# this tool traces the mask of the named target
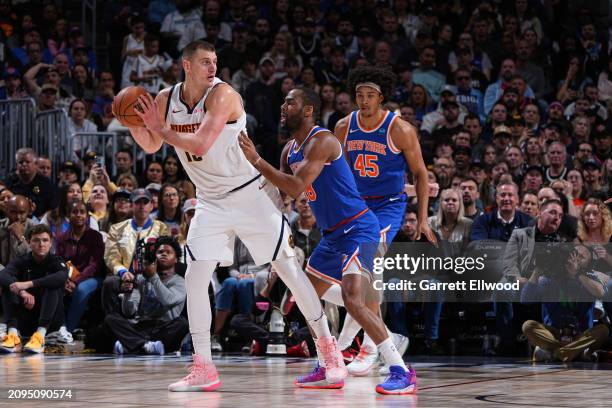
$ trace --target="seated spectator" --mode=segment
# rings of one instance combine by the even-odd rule
[[[191,0],[179,0],[175,2],[176,10],[166,15],[163,20],[161,25],[160,32],[164,39],[166,44],[165,48],[177,57],[182,49],[178,44],[182,44],[182,39],[187,33],[191,27],[200,23],[202,12],[195,1]]]
[[[60,166],[58,178],[58,187],[62,187],[74,183],[78,183],[79,179],[80,169],[75,162],[71,161],[66,161]]]
[[[153,182],[148,184],[147,184],[145,188],[151,195],[153,200],[152,201],[153,209],[152,213],[154,217],[157,211],[158,211],[159,199],[159,194],[161,190],[161,183],[157,183]]]
[[[150,183],[155,183],[161,185],[163,181],[164,176],[162,163],[158,161],[152,161],[147,164],[144,174],[144,178],[139,185],[146,186]]]
[[[180,232],[178,238],[178,242],[183,246],[186,242],[189,229],[190,225],[192,219],[195,214],[195,210],[198,202],[196,198],[191,198],[185,200],[182,207],[182,216],[181,223],[179,229]]]
[[[123,46],[121,56],[123,61],[121,81],[121,88],[134,85],[130,78],[131,72],[136,59],[140,55],[144,52],[144,39],[146,34],[145,25],[145,21],[142,16],[135,14],[131,16],[129,21],[131,33],[124,37]]]
[[[519,207],[519,210],[524,213],[535,219],[539,214],[539,204],[537,196],[532,190],[527,190],[522,196]]]
[[[18,257],[6,266],[0,273],[0,286],[3,292],[2,303],[8,331],[0,346],[0,350],[5,353],[21,352],[22,346],[21,336],[32,336],[23,349],[31,353],[43,353],[45,348],[45,336],[48,330],[59,329],[63,326],[64,320],[63,301],[63,289],[68,276],[66,265],[60,257],[50,254],[51,244],[51,237],[49,229],[46,225],[35,225],[29,232],[28,239],[32,252]]]
[[[124,174],[132,174],[134,161],[133,160],[133,154],[131,149],[121,149],[115,155],[115,159],[114,161],[117,171],[116,181],[118,177]]]
[[[462,194],[462,199],[464,210],[464,217],[473,220],[477,217],[483,214],[482,207],[482,203],[480,200],[480,194],[477,180],[471,177],[468,177],[461,182],[459,187]]]
[[[558,200],[562,203],[564,212],[559,230],[560,234],[568,241],[573,241],[577,236],[577,230],[578,222],[577,218],[570,214],[569,213],[569,200],[563,193],[559,193],[549,187],[544,187],[539,190],[537,194],[539,204],[541,209],[544,202],[548,200]]]
[[[215,322],[211,340],[211,348],[213,352],[220,352],[224,350],[221,341],[221,335],[227,321],[237,303],[240,314],[248,315],[252,315],[252,311],[255,305],[255,295],[262,290],[268,277],[269,269],[269,264],[257,266],[253,260],[245,245],[237,238],[234,247],[234,263],[229,268],[229,276],[221,282],[219,290],[215,295]]]
[[[430,46],[426,46],[420,51],[419,58],[419,67],[413,70],[413,82],[416,84],[420,84],[424,86],[435,102],[439,100],[441,91],[445,83],[445,79],[443,75],[434,68],[436,57],[436,51],[434,47]]]
[[[22,195],[30,199],[35,204],[34,215],[38,218],[42,217],[46,212],[57,207],[58,202],[57,197],[56,188],[51,180],[37,173],[36,161],[37,155],[33,149],[29,148],[20,148],[15,154],[16,170],[16,174],[7,181],[6,185],[13,193]]]
[[[124,281],[133,281],[135,272],[133,262],[133,257],[136,247],[137,240],[142,239],[155,238],[165,235],[169,235],[169,231],[166,225],[156,220],[152,220],[150,216],[152,209],[152,198],[150,193],[143,189],[138,189],[131,193],[131,200],[134,210],[133,218],[111,226],[109,230],[108,237],[105,246],[104,258],[106,265],[113,275],[118,275]]]
[[[594,352],[603,346],[610,332],[605,324],[593,325],[594,301],[603,297],[605,293],[605,286],[590,268],[593,256],[586,246],[577,246],[566,259],[561,262],[561,270],[546,274],[536,266],[521,292],[521,302],[542,302],[542,323],[532,320],[524,322],[522,330],[531,345],[535,346],[533,361],[545,361],[556,360],[568,362],[580,357],[590,362]]]
[[[28,231],[37,224],[28,217],[31,207],[31,202],[25,197],[21,195],[14,195],[6,201],[4,206],[7,217],[0,220],[0,265],[7,265],[18,257],[27,254],[30,250],[28,242],[26,238]]]
[[[122,174],[117,177],[116,184],[119,189],[123,189],[131,192],[132,191],[138,188],[138,182],[136,178],[133,174],[123,173],[125,174]]]
[[[105,130],[112,121],[114,117],[112,110],[112,104],[115,94],[114,89],[115,85],[115,81],[111,72],[105,71],[101,71],[99,77],[98,88],[94,98],[92,109],[92,113],[99,128]]]
[[[470,239],[470,233],[472,224],[472,220],[464,216],[464,212],[463,201],[459,192],[453,189],[444,189],[440,195],[440,204],[437,215],[429,217],[428,222],[434,232],[438,234],[443,242],[446,242],[448,246],[448,256],[458,256],[462,253]]]
[[[4,73],[3,78],[5,82],[5,87],[0,89],[0,95],[4,99],[12,100],[13,99],[20,99],[28,97],[28,92],[25,90],[24,85],[18,70],[11,67],[6,69]]]
[[[144,53],[137,56],[132,66],[132,71],[130,75],[130,80],[137,86],[141,86],[154,96],[161,90],[162,74],[172,62],[164,56],[159,54],[159,38],[151,34],[146,34],[144,41]]]
[[[103,263],[104,244],[100,233],[90,228],[88,224],[89,216],[84,202],[78,200],[70,203],[69,210],[69,228],[56,239],[56,254],[64,259],[69,268],[69,278],[66,282],[65,291],[71,297],[66,319],[66,328],[70,333],[79,327],[80,321],[87,307],[88,300],[101,285],[105,274]]]
[[[309,205],[306,195],[303,193],[295,200],[298,217],[291,224],[291,231],[295,245],[303,250],[306,260],[308,259],[320,241],[322,237],[321,231],[316,224],[316,220]]]
[[[65,186],[60,189],[60,202],[57,208],[49,212],[42,218],[40,222],[49,226],[53,240],[54,248],[56,248],[57,240],[60,236],[68,230],[70,225],[69,217],[72,205],[76,201],[83,202],[83,197],[81,188],[78,183],[72,183],[72,184]],[[98,228],[98,224],[95,219],[87,217],[88,227],[97,230]]]
[[[50,158],[46,156],[40,156],[36,158],[37,172],[41,175],[50,179],[52,179],[52,162]]]
[[[96,162],[92,162],[87,179],[83,185],[82,189],[83,193],[83,200],[87,203],[89,202],[91,194],[93,194],[93,190],[94,186],[99,185],[103,187],[107,191],[109,195],[114,193],[118,188],[110,179],[105,167]],[[86,159],[92,153],[94,158],[97,156],[95,152],[90,152],[86,155]],[[88,167],[86,163],[84,167]]]
[[[181,212],[179,196],[177,188],[173,185],[168,183],[164,183],[161,188],[158,194],[158,203],[159,203],[157,212],[154,218],[164,223],[170,231],[170,234],[174,237],[178,236],[179,232],[179,227],[182,216]]]
[[[185,306],[186,294],[184,278],[176,273],[177,263],[181,256],[180,245],[171,237],[160,237],[154,244],[154,262],[145,263],[143,270],[131,281],[120,282],[120,278],[116,276],[110,277],[104,282],[104,297],[119,297],[119,292],[123,293],[120,310],[115,310],[105,317],[104,326],[116,340],[113,350],[118,355],[128,353],[165,354],[165,350],[174,351],[179,350],[183,339],[189,331],[187,320],[181,315]]]
[[[612,219],[609,208],[600,200],[593,198],[589,198],[585,203],[582,209],[578,222],[578,240],[591,248],[596,256],[594,263],[594,270],[602,272],[608,272],[612,266],[612,256],[609,252],[610,248],[609,244],[612,240]]]
[[[90,210],[90,216],[97,222],[103,219],[107,214],[108,210],[109,198],[109,194],[105,187],[101,184],[97,184],[93,186],[92,192],[87,203]]]
[[[108,233],[112,225],[119,223],[131,218],[133,215],[133,207],[130,199],[131,195],[131,191],[119,188],[112,196],[109,213],[105,217],[99,221],[100,231]],[[106,239],[106,234],[103,235]]]
[[[8,202],[14,195],[1,181],[0,184],[0,220],[4,220],[7,216],[7,206]]]
[[[94,101],[95,97],[95,80],[87,66],[82,63],[77,63],[73,66],[72,73],[73,83],[72,90],[72,94],[74,97],[89,101]],[[82,48],[80,50],[86,51],[86,49]]]
[[[186,175],[182,166],[176,154],[169,154],[163,161],[163,165],[164,183],[177,183],[178,181],[186,178]]]

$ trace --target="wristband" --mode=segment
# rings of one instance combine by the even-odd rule
[[[257,167],[256,166],[259,162],[261,160],[261,156],[260,155],[253,165],[253,167]]]

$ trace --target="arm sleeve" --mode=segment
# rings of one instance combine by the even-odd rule
[[[164,285],[159,276],[156,274],[149,280],[151,283],[156,296],[160,303],[166,307],[170,307],[184,302],[186,298],[186,290],[183,278],[179,279],[175,278],[168,282],[168,286]]]
[[[36,279],[32,280],[33,287],[52,288],[62,288],[68,278],[68,271],[66,265],[57,257],[50,265],[50,273],[43,277]]]
[[[129,269],[121,263],[122,259],[118,243],[120,231],[119,232],[115,225],[110,228],[105,247],[104,256],[104,260],[108,268],[116,275],[118,274],[120,270]]]
[[[5,268],[0,271],[0,287],[7,288],[11,283],[17,282],[17,276],[19,271],[21,267],[21,263],[23,262],[18,258],[8,264]]]

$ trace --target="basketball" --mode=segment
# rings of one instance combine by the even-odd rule
[[[121,124],[128,127],[143,127],[144,125],[142,120],[135,111],[135,109],[140,109],[138,97],[148,93],[143,87],[137,86],[131,86],[123,89],[114,97],[112,108],[114,114]]]

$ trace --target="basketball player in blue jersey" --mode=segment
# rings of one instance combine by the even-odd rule
[[[392,242],[401,227],[407,204],[407,198],[404,192],[406,169],[410,168],[416,185],[419,210],[417,238],[422,232],[430,242],[435,243],[436,239],[427,223],[428,195],[429,191],[427,171],[425,167],[415,129],[396,114],[383,108],[383,104],[392,90],[392,86],[397,82],[394,74],[387,69],[376,67],[359,67],[349,72],[348,85],[353,97],[359,108],[338,122],[334,132],[344,147],[345,154],[354,177],[360,194],[379,221],[380,227],[381,253],[386,252],[388,242]],[[367,375],[378,360],[378,352],[371,338],[366,333],[359,355],[348,366],[349,373],[358,376]],[[345,320],[344,326],[338,342],[341,349],[347,348],[352,342],[360,327],[350,315]],[[408,346],[408,338],[394,334],[396,345],[402,354]]]
[[[371,285],[373,260],[377,250],[379,239],[379,222],[359,194],[349,167],[344,157],[342,147],[331,131],[314,125],[320,109],[320,99],[313,90],[305,88],[296,88],[289,92],[281,109],[281,125],[285,125],[293,139],[285,146],[281,159],[282,172],[278,170],[260,157],[250,139],[244,134],[240,136],[240,144],[247,158],[266,179],[295,199],[304,191],[319,225],[323,232],[323,237],[308,261],[307,271],[320,297],[325,298],[325,293],[335,284],[340,284],[345,307],[370,336],[390,366],[390,376],[375,388],[380,394],[407,394],[416,392],[416,372],[407,368],[388,334],[381,317],[378,297]],[[344,382],[330,383],[325,380],[326,361],[320,361],[313,372],[296,380],[296,385],[305,388],[340,388]]]
[[[317,336],[317,345],[329,367],[325,374],[329,382],[342,382],[347,373],[334,337],[329,332],[327,321],[317,294],[295,258],[289,226],[279,209],[282,202],[277,188],[266,181],[245,157],[239,145],[238,136],[245,128],[246,116],[240,95],[230,86],[216,77],[217,59],[214,46],[204,41],[195,41],[184,47],[182,62],[185,73],[185,81],[163,90],[154,99],[148,94],[139,98],[141,111],[136,113],[144,120],[145,127],[130,128],[131,133],[137,143],[148,153],[156,152],[164,142],[174,146],[186,171],[196,187],[197,205],[187,238],[186,251],[189,257],[186,274],[187,304],[190,330],[195,351],[190,372],[187,376],[169,386],[169,391],[213,391],[219,388],[221,383],[211,356],[210,328],[212,319],[207,289],[217,265],[230,265],[233,261],[234,239],[239,236],[258,265],[270,262],[292,292],[301,311]]]

